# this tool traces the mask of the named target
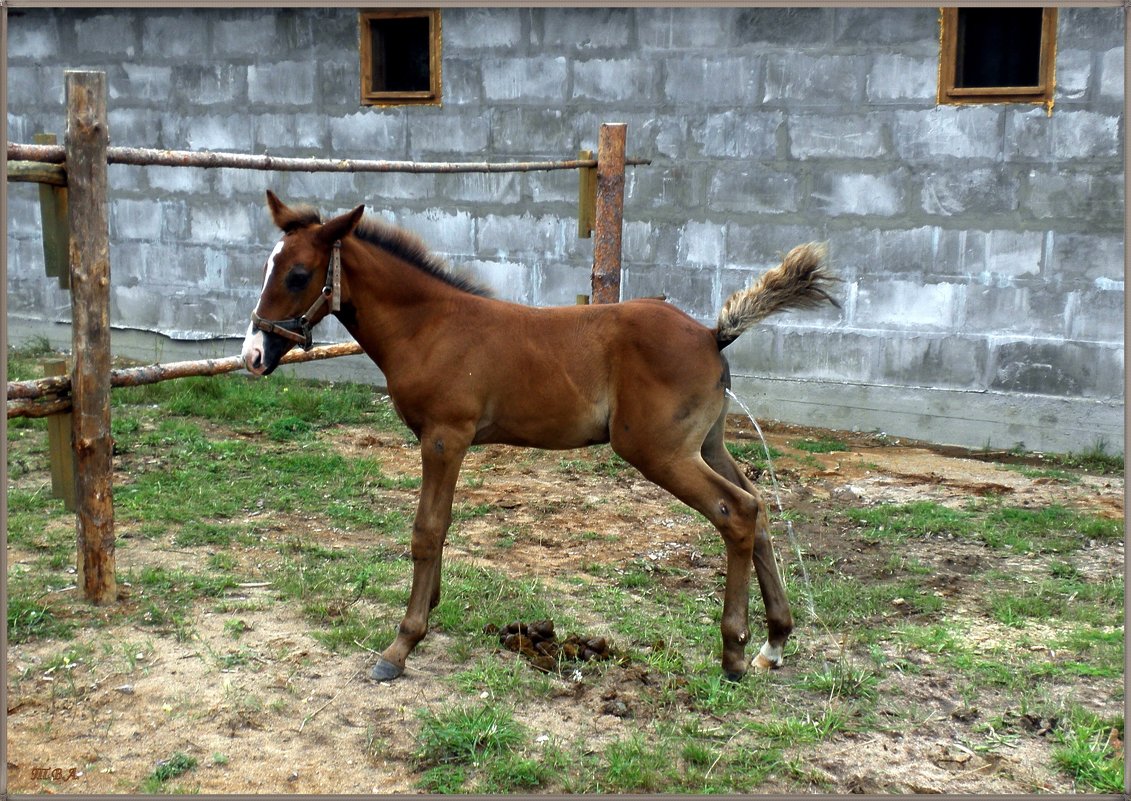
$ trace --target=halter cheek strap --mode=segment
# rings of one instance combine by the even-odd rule
[[[252,325],[258,330],[277,335],[299,344],[306,351],[312,347],[312,325],[310,318],[328,302],[332,313],[340,312],[341,284],[341,263],[340,258],[341,240],[334,242],[323,290],[304,314],[299,317],[273,321],[262,318],[253,311],[251,315]]]

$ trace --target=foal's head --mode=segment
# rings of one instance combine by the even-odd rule
[[[355,229],[364,211],[363,205],[323,223],[315,210],[306,207],[290,208],[268,190],[267,201],[273,220],[284,233],[265,262],[263,288],[243,345],[242,356],[246,368],[255,375],[266,375],[274,370],[285,353],[297,344],[309,349],[311,328],[330,312],[333,280],[331,264],[335,254],[335,245]]]

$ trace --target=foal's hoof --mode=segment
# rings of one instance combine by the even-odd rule
[[[728,671],[724,671],[724,678],[728,681],[735,683],[741,682],[745,674],[745,671]]]
[[[396,665],[386,660],[382,657],[378,657],[378,660],[371,669],[369,676],[373,680],[380,682],[385,682],[393,680],[402,675],[404,668]]]
[[[766,672],[781,667],[781,662],[774,662],[764,656],[763,654],[759,653],[754,658],[752,661],[752,665],[755,670],[762,672]]]
[[[783,663],[781,647],[774,648],[767,643],[762,648],[755,656],[752,661],[752,665],[756,671],[764,672],[780,668]]]

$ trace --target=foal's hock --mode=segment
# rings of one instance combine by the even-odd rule
[[[310,329],[332,312],[384,373],[394,408],[421,443],[422,486],[412,534],[413,579],[407,609],[396,637],[371,670],[372,679],[389,680],[402,674],[407,656],[426,633],[429,613],[439,600],[442,548],[450,523],[454,489],[464,455],[472,444],[499,443],[562,450],[606,442],[646,477],[707,517],[723,536],[727,558],[722,624],[722,666],[729,679],[745,674],[750,575],[754,568],[766,610],[767,640],[753,660],[759,669],[781,666],[783,646],[793,627],[790,607],[777,571],[764,503],[723,445],[730,371],[721,350],[761,320],[783,310],[836,302],[825,289],[833,279],[822,266],[823,246],[800,245],[750,287],[734,293],[724,303],[715,328],[706,327],[668,303],[650,298],[606,305],[534,308],[494,299],[485,289],[455,275],[413,235],[379,220],[363,218],[364,205],[324,222],[311,207],[289,207],[268,191],[268,207],[283,235],[266,260],[262,290],[241,352],[246,368],[255,375],[269,375],[292,346],[310,344]]]

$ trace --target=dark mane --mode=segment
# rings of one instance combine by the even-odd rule
[[[308,225],[322,223],[322,218],[320,213],[314,206],[302,204],[291,207],[289,211],[291,214],[290,218],[285,224],[283,228],[284,232],[289,232]]]
[[[414,234],[380,219],[366,217],[354,230],[354,234],[359,238],[400,258],[420,270],[459,290],[483,297],[493,297],[492,292],[468,277],[453,273],[447,261],[429,250],[422,240]]]

